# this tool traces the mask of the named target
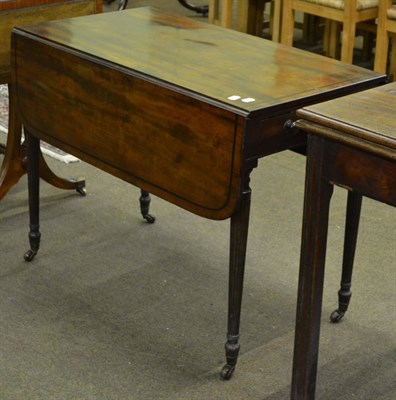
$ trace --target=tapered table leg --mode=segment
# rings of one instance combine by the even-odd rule
[[[317,369],[322,302],[328,221],[330,197],[333,191],[333,186],[323,180],[321,175],[323,166],[321,139],[315,138],[309,145],[313,147],[308,149],[307,172],[304,207],[300,269],[297,305],[294,353],[291,400],[314,400],[315,396],[316,376]]]
[[[225,345],[226,360],[227,362],[222,369],[221,373],[221,377],[226,380],[231,378],[235,369],[240,348],[239,337],[239,333],[243,286],[248,233],[251,195],[251,191],[249,185],[249,176],[251,171],[257,164],[255,163],[247,172],[245,176],[245,188],[243,191],[239,209],[231,218],[230,241],[229,278],[229,287],[228,318],[227,341]]]
[[[351,292],[351,285],[353,268],[357,241],[362,201],[362,195],[355,192],[349,191],[348,194],[345,231],[344,244],[344,248],[341,283],[338,293],[339,304],[338,309],[332,312],[330,318],[332,322],[337,322],[341,320],[348,308],[352,293]]]
[[[30,248],[24,255],[24,259],[27,261],[32,261],[39,249],[41,235],[39,229],[39,186],[40,182],[39,169],[40,145],[40,140],[26,132],[27,146],[27,156],[28,182],[29,204],[29,217],[30,221],[29,228],[29,238]]]

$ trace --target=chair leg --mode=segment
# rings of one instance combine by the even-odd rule
[[[281,30],[281,43],[285,45],[291,46],[293,45],[294,29],[294,11],[292,8],[292,4],[291,0],[284,0],[283,3]]]
[[[341,61],[346,63],[353,64],[353,55],[354,47],[356,32],[356,23],[350,20],[348,24],[343,24],[342,34],[341,53]]]
[[[335,59],[339,59],[340,57],[340,24],[336,21],[330,21],[329,20],[330,24],[329,43],[328,56]]]
[[[232,12],[233,0],[222,0],[221,8],[220,13],[220,20],[221,26],[225,27],[226,28],[231,28],[232,26]]]
[[[215,24],[218,22],[219,18],[218,8],[219,4],[219,0],[209,0],[209,6],[208,21],[213,24]]]
[[[381,29],[378,25],[377,31],[375,51],[374,71],[380,73],[386,73],[387,61],[388,55],[389,41],[389,37],[385,29]]]
[[[341,283],[341,287],[338,292],[339,304],[338,309],[332,312],[330,319],[333,322],[339,322],[343,317],[348,308],[352,293],[350,292],[353,267],[356,247],[362,201],[362,195],[352,192],[348,192],[346,219],[344,243],[344,250]]]
[[[255,34],[254,29],[252,22],[250,18],[249,12],[251,8],[250,1],[248,0],[244,0],[246,1],[238,1],[237,4],[237,14],[236,29],[241,32],[252,34]],[[230,10],[232,13],[232,8]]]
[[[271,37],[272,41],[276,42],[280,42],[280,34],[282,6],[282,1],[280,0],[273,0],[271,7],[273,7],[272,16]]]
[[[248,33],[257,36],[261,36],[263,29],[263,21],[264,11],[266,0],[250,0],[248,1],[238,1],[237,6],[237,30],[239,31]]]

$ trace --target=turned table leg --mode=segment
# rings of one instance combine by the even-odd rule
[[[221,373],[221,377],[226,380],[231,378],[235,369],[240,348],[239,337],[239,333],[241,309],[245,264],[249,221],[251,194],[251,190],[249,186],[249,177],[251,170],[258,164],[257,163],[249,169],[245,175],[245,187],[242,193],[239,209],[231,218],[230,241],[229,278],[228,322],[227,339],[225,346],[226,359],[227,363],[223,367]]]
[[[32,261],[39,249],[41,235],[39,229],[39,188],[40,184],[39,167],[40,144],[40,140],[32,135],[26,133],[27,145],[27,161],[28,177],[29,211],[29,218],[30,222],[29,227],[29,238],[30,248],[24,255],[24,259],[27,261]]]
[[[139,197],[140,207],[141,213],[144,219],[149,223],[153,223],[155,222],[155,218],[153,215],[149,214],[149,208],[151,200],[150,194],[147,192],[143,190],[141,190],[141,196]]]
[[[339,303],[338,308],[331,313],[330,320],[333,322],[337,322],[341,320],[348,308],[352,293],[351,292],[351,285],[353,268],[357,241],[360,216],[362,201],[362,195],[355,192],[349,191],[348,194],[345,231],[344,244],[344,250],[342,268],[341,286],[338,292]]]

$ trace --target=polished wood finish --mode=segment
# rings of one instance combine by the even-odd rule
[[[11,31],[16,26],[36,24],[44,21],[75,17],[91,14],[102,11],[102,0],[2,0],[0,4],[0,53],[0,83],[10,83],[11,77]],[[21,144],[22,127],[15,100],[10,89],[9,104],[9,131],[5,148],[0,148],[0,152],[5,154],[0,170],[0,201],[9,190],[26,172],[25,164],[26,152],[25,146]],[[48,167],[40,152],[41,177],[54,186],[65,189],[74,189],[83,194],[84,181],[69,181],[56,176]]]
[[[239,326],[251,190],[249,186],[250,173],[260,157],[306,144],[306,135],[287,131],[283,126],[294,117],[297,108],[382,84],[386,77],[358,67],[348,65],[252,36],[148,8],[45,23],[33,27],[16,29],[13,34],[14,74],[19,108],[33,144],[39,138],[71,153],[95,166],[185,209],[200,216],[217,220],[231,218],[230,272],[228,339],[226,347],[227,364],[221,373],[225,379],[230,378],[236,363],[239,346]],[[30,192],[33,243],[27,259],[33,258],[38,248],[37,193],[33,188]],[[37,168],[31,166],[30,178],[35,189]],[[30,163],[37,159],[32,156]]]
[[[311,400],[315,399],[315,387],[319,345],[320,324],[329,208],[333,184],[347,189],[355,197],[354,204],[359,210],[362,196],[366,196],[396,207],[396,82],[381,87],[309,107],[297,112],[297,116],[303,118],[295,124],[308,134],[307,170],[299,283],[294,356],[292,391],[292,399]],[[343,267],[340,303],[341,308],[345,306],[344,300],[349,303],[352,269]]]

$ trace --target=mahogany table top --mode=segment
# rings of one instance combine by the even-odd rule
[[[191,96],[200,97],[224,107],[231,108],[237,113],[247,114],[265,109],[272,110],[289,102],[297,102],[319,94],[333,91],[344,86],[378,78],[379,76],[368,70],[259,38],[171,14],[168,15],[151,8],[141,8],[132,10],[58,21],[23,29],[39,38],[78,52],[81,57],[100,59],[116,68],[121,68],[127,73],[136,73],[156,80],[157,84],[168,85],[188,91]],[[243,102],[243,99],[255,99],[250,102]],[[238,96],[237,100],[232,100],[232,96]]]
[[[339,131],[354,137],[358,138],[396,150],[396,82],[395,82],[333,100],[310,106],[298,111],[297,115],[305,119]]]

